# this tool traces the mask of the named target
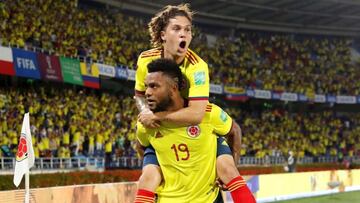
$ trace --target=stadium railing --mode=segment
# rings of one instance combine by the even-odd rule
[[[137,169],[141,168],[142,164],[142,160],[134,157],[125,157],[113,158],[110,163],[106,164],[105,157],[73,157],[71,158],[36,158],[35,163],[34,169],[44,170],[59,169],[90,169],[88,168],[96,169],[115,168],[120,168]],[[276,157],[270,156],[262,158],[257,158],[249,156],[240,157],[240,161],[236,164],[239,166],[268,166],[283,165],[286,163],[286,159],[283,157]],[[305,157],[297,159],[297,164],[329,163],[335,163],[339,162],[338,157],[332,156],[321,156],[319,157]],[[0,160],[0,170],[13,170],[15,165],[15,158],[3,157]],[[360,164],[360,157],[345,157],[342,159],[350,162]]]
[[[72,158],[39,158],[35,159],[34,169],[46,170],[49,169],[80,169],[84,168],[103,169],[105,165],[105,159],[103,158],[91,157],[74,157]],[[0,170],[10,170],[14,169],[15,163],[15,158],[2,157],[1,159],[0,157]]]

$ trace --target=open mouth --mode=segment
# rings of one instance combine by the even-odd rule
[[[156,103],[155,102],[155,100],[151,99],[147,99],[147,103],[150,104]]]
[[[179,45],[180,47],[180,48],[184,49],[186,46],[186,41],[181,41]]]

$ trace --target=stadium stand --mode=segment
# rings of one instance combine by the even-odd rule
[[[1,110],[1,141],[0,145],[7,145],[15,155],[18,143],[18,134],[21,130],[21,116],[25,111],[29,111],[31,115],[31,127],[34,149],[36,157],[55,157],[64,158],[75,157],[80,155],[87,156],[103,156],[105,151],[110,149],[117,157],[124,156],[134,156],[133,143],[135,137],[134,133],[135,125],[135,109],[130,97],[117,96],[106,93],[97,94],[85,89],[78,90],[49,88],[43,86],[39,88],[24,88],[15,87],[1,88],[0,93],[2,97]]]
[[[358,66],[360,61],[352,61],[351,49],[354,45],[354,39],[342,37],[333,37],[287,34],[253,31],[245,31],[229,36],[216,36],[216,40],[211,46],[205,34],[196,28],[193,43],[194,51],[209,62],[212,83],[248,88],[303,93],[312,98],[315,93],[339,95],[344,94],[358,95],[360,87]],[[1,98],[0,102],[1,144],[7,146],[13,153],[16,149],[18,132],[21,126],[19,116],[29,109],[31,118],[34,148],[37,157],[57,157],[64,158],[80,156],[103,156],[107,152],[112,152],[115,157],[136,157],[134,147],[136,110],[130,95],[121,96],[103,92],[94,92],[84,88],[66,88],[62,89],[40,85],[39,88],[0,87]],[[37,1],[31,0],[17,1],[5,0],[0,3],[0,39],[2,45],[22,48],[64,56],[75,57],[79,56],[110,65],[123,64],[134,70],[138,53],[150,47],[145,19],[122,14],[112,15],[105,9],[86,8],[75,0],[67,1]],[[240,123],[244,133],[242,156],[254,156],[258,158],[269,156],[282,156],[290,149],[296,151],[298,157],[335,156],[353,156],[360,153],[359,138],[357,134],[360,130],[357,126],[360,120],[358,115],[346,114],[338,114],[330,111],[311,113],[292,112],[278,108],[251,112],[238,109],[229,109]]]
[[[135,134],[136,109],[130,95],[126,96],[116,95],[104,92],[96,92],[83,88],[76,89],[68,88],[60,88],[40,86],[33,86],[32,88],[24,87],[0,87],[0,95],[2,99],[0,105],[1,140],[0,145],[7,145],[14,154],[18,143],[18,133],[21,129],[21,115],[28,110],[31,116],[31,129],[33,136],[33,143],[36,157],[54,157],[65,158],[81,156],[104,156],[105,152],[111,152],[116,157],[136,157],[134,140]],[[241,152],[241,156],[253,156],[257,158],[263,158],[267,156],[282,157],[290,149],[296,152],[298,157],[336,156],[340,153],[344,156],[352,157],[360,154],[360,141],[357,135],[360,130],[359,124],[360,116],[355,114],[337,114],[330,111],[308,113],[295,112],[291,113],[283,109],[276,108],[268,110],[258,111],[254,109],[250,112],[236,108],[228,110],[233,117],[237,119],[243,130],[243,148]]]
[[[354,39],[347,37],[332,37],[247,31],[236,33],[232,36],[218,36],[213,46],[208,46],[206,34],[196,29],[193,42],[194,51],[210,63],[211,81],[214,83],[240,87],[301,93],[305,94],[310,97],[316,93],[320,94],[355,95],[359,94],[360,81],[358,83],[359,72],[355,71],[359,65],[359,61],[353,61],[351,55],[351,48],[355,46]],[[119,14],[113,15],[104,9],[83,8],[79,6],[76,0],[64,2],[59,0],[49,1],[36,1],[26,0],[25,2],[11,1],[2,1],[1,6],[0,19],[2,23],[0,27],[1,43],[7,45],[32,48],[37,47],[49,52],[67,56],[84,56],[110,65],[119,64],[125,65],[132,69],[140,52],[150,48],[145,19]],[[349,80],[354,82],[348,84]]]

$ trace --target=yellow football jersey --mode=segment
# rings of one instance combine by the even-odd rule
[[[187,202],[196,203],[213,202],[217,197],[219,190],[215,184],[216,174],[216,157],[217,145],[216,134],[224,135],[230,132],[232,125],[232,118],[219,107],[214,104],[208,104],[203,121],[199,125],[184,127],[175,127],[168,124],[161,125],[161,127],[156,129],[146,129],[139,122],[137,133],[138,139],[143,146],[148,146],[151,144],[155,150],[163,175],[163,181],[157,191],[158,197],[158,202],[163,202],[182,203]]]
[[[183,97],[192,100],[208,100],[210,87],[209,82],[209,76],[208,65],[197,55],[192,51],[188,48],[184,61],[180,64],[180,68],[186,80],[184,86],[183,90],[181,93]],[[145,79],[148,72],[147,66],[150,62],[163,56],[163,52],[162,48],[156,48],[141,53],[138,59],[137,64],[136,76],[135,87],[136,94],[143,95],[146,89],[145,86]]]

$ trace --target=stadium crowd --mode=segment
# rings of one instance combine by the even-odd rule
[[[302,93],[311,98],[316,94],[353,95],[358,95],[360,87],[359,74],[359,62],[352,58],[351,50],[355,42],[352,38],[318,36],[244,31],[228,36],[216,36],[216,41],[211,43],[206,34],[195,28],[193,41],[191,47],[210,65],[210,74],[212,83],[223,84],[230,86]],[[150,48],[149,37],[146,26],[147,21],[143,18],[123,15],[119,10],[84,8],[88,5],[79,4],[77,0],[60,1],[62,0],[42,1],[29,0],[19,1],[4,0],[0,4],[0,35],[1,44],[22,47],[38,47],[59,55],[74,56],[85,56],[97,61],[112,65],[121,64],[135,69],[135,63],[140,52]]]
[[[18,142],[18,135],[21,131],[22,119],[23,115],[27,110],[30,114],[30,121],[35,157],[54,157],[67,158],[71,156],[85,155],[86,156],[102,156],[106,153],[114,153],[117,157],[126,156],[136,156],[133,148],[135,136],[135,126],[136,110],[130,97],[117,96],[107,93],[95,94],[86,89],[78,90],[49,88],[43,87],[35,88],[0,88],[0,94],[1,98],[0,105],[0,122],[1,126],[0,131],[0,146],[7,145],[13,153],[16,153]]]
[[[206,34],[195,28],[192,48],[210,65],[211,82],[230,86],[302,93],[310,97],[316,94],[345,94],[360,95],[359,64],[351,56],[351,49],[354,45],[353,39],[337,37],[304,36],[289,34],[243,31],[232,36],[217,36],[214,42],[209,41]],[[135,121],[137,111],[130,96],[122,96],[101,92],[93,92],[87,89],[59,89],[52,87],[41,86],[30,88],[0,87],[0,146],[6,145],[15,153],[21,127],[22,115],[28,109],[30,113],[33,141],[36,157],[66,157],[82,155],[89,156],[101,156],[110,152],[117,156],[136,156],[135,147]],[[32,48],[37,46],[50,53],[68,56],[83,56],[111,65],[122,64],[135,69],[135,63],[140,52],[150,48],[149,38],[145,19],[123,15],[117,10],[85,8],[76,0],[60,1],[30,0],[16,1],[6,0],[0,2],[0,41],[2,45]],[[234,118],[238,119],[243,131],[243,143],[242,156],[254,156],[261,158],[268,155],[280,156],[290,149],[296,152],[298,157],[327,155],[338,156],[351,156],[360,154],[359,115],[338,115],[334,112],[302,113],[277,109],[250,112],[238,109],[229,109]]]
[[[116,157],[127,156],[136,157],[135,146],[135,127],[137,111],[130,95],[123,96],[102,92],[93,92],[84,88],[74,89],[37,86],[30,88],[0,87],[0,146],[7,145],[16,154],[18,139],[18,133],[21,132],[22,117],[27,109],[30,113],[30,122],[34,148],[36,157],[55,157],[66,158],[80,155],[89,156],[104,156],[107,152]],[[235,107],[227,110],[239,123],[243,131],[242,148],[241,155],[262,158],[266,156],[283,156],[289,149],[295,151],[298,157],[310,156],[314,157],[321,156],[349,156],[360,155],[360,137],[356,135],[360,134],[360,116],[355,114],[337,115],[329,111],[314,113],[289,112],[284,110],[276,109],[248,112]]]
[[[262,111],[254,111],[250,112],[233,109],[228,110],[233,117],[236,118],[241,125],[244,136],[242,140],[243,144],[241,154],[243,156],[254,156],[258,158],[263,158],[266,156],[277,156],[286,155],[289,150],[296,152],[296,156],[300,158],[307,156],[313,157],[324,156],[335,156],[342,157],[347,156],[352,157],[355,155],[360,155],[360,138],[358,135],[360,131],[359,122],[360,124],[360,116],[354,113],[340,114],[331,111],[315,112],[290,112],[283,109],[275,108]]]

